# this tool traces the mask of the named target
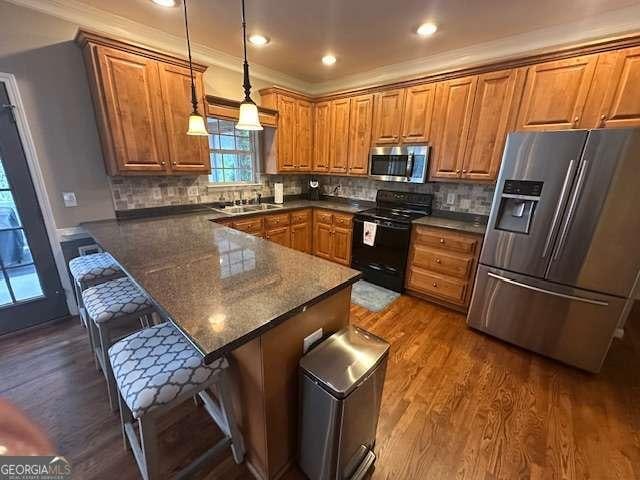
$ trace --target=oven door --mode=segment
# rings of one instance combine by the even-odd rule
[[[370,282],[399,292],[403,291],[405,269],[408,255],[411,229],[411,224],[406,224],[370,219],[365,220],[377,224],[375,241],[373,247],[363,243],[363,233],[365,219],[356,217],[354,223],[352,245],[352,267],[363,272],[364,279]]]
[[[369,176],[379,180],[400,182],[421,183],[425,183],[428,163],[428,159],[429,147],[424,145],[407,145],[401,147],[397,146],[393,147],[374,147],[370,153],[370,161]]]

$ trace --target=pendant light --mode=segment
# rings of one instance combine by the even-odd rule
[[[187,0],[183,0],[184,9],[185,25],[187,43],[191,84],[191,102],[193,107],[193,111],[189,117],[187,135],[200,136],[208,136],[209,134],[206,128],[204,117],[199,113],[197,96],[195,86],[192,61],[189,32],[187,10]]]
[[[251,84],[249,78],[249,66],[247,60],[246,30],[245,11],[245,4],[244,0],[241,0],[242,8],[243,49],[244,51],[244,79],[243,86],[245,94],[245,98],[240,105],[239,119],[236,128],[240,130],[263,130],[259,120],[258,110],[256,105],[250,97]]]

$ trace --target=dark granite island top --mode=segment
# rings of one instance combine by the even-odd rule
[[[146,292],[161,313],[174,323],[203,355],[206,362],[210,362],[242,345],[289,318],[357,281],[362,276],[359,272],[295,250],[213,223],[211,212],[149,219],[96,221],[81,224],[103,249],[113,255],[133,281]]]

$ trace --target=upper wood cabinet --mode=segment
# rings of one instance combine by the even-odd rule
[[[355,175],[366,175],[368,172],[368,163],[371,141],[371,135],[373,115],[373,95],[369,94],[350,98],[349,150],[348,151],[348,173]]]
[[[176,174],[205,174],[210,172],[209,153],[206,138],[186,136],[186,131],[191,104],[190,82],[187,69],[188,65],[184,60],[149,50],[143,47],[122,42],[86,32],[80,31],[76,39],[83,51],[92,94],[107,173],[111,175]],[[195,63],[194,67],[200,107],[204,107],[203,98],[204,94],[202,73],[206,68]]]
[[[313,170],[316,172],[329,172],[329,162],[330,154],[329,150],[330,138],[330,111],[331,101],[316,103],[314,109],[314,128],[313,161]]]
[[[401,141],[405,143],[418,143],[427,142],[431,140],[430,136],[436,87],[436,83],[431,83],[406,88],[406,95],[405,104],[403,112]]]
[[[592,81],[598,57],[597,55],[588,55],[567,59],[543,63],[526,67],[526,81],[517,119],[517,129],[521,131],[535,131],[556,130],[578,128],[580,124],[582,115]]]
[[[461,179],[495,181],[499,168],[507,133],[514,128],[517,104],[521,96],[524,77],[523,72],[514,69],[483,74],[478,76],[468,135],[462,164]]]
[[[591,89],[589,93],[584,115],[584,119],[581,123],[581,128],[601,128],[634,127],[640,126],[640,47],[634,47],[600,55],[597,64]]]
[[[297,102],[295,98],[279,94],[277,96],[277,109],[279,113],[277,133],[277,155],[278,171],[295,171],[296,167],[295,158],[295,137],[297,133],[296,123],[297,119]]]
[[[329,156],[329,171],[333,173],[347,173],[348,167],[349,141],[350,99],[346,99],[332,100],[330,111],[330,133]]]
[[[460,178],[462,167],[477,84],[477,76],[470,76],[438,83],[436,94],[436,111],[434,115],[434,145],[430,173],[430,178]]]
[[[401,133],[402,117],[405,101],[406,89],[394,89],[375,94],[375,104],[373,126],[373,133],[372,144],[390,144],[399,143]]]
[[[311,171],[313,162],[313,106],[311,102],[303,100],[297,100],[296,110],[297,120],[297,132],[295,136],[296,168],[299,171]]]

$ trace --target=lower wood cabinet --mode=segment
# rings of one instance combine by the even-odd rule
[[[314,210],[314,235],[313,242],[315,255],[335,262],[349,266],[351,262],[352,220],[352,215],[348,214],[338,213],[326,210]]]
[[[477,235],[458,232],[432,227],[415,225],[413,231],[406,275],[406,287],[409,292],[430,300],[461,311],[466,311],[470,301],[481,242],[481,237]]]
[[[304,210],[298,211],[291,213],[291,236],[290,247],[297,250],[307,253],[312,253],[312,218],[311,209]]]

